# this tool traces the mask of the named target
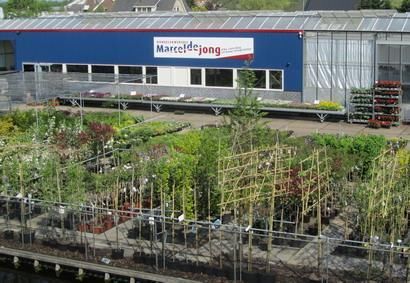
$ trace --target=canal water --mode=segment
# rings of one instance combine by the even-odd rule
[[[54,270],[48,266],[44,266],[39,272],[34,272],[33,266],[26,263],[21,264],[16,270],[12,264],[0,261],[0,283],[71,283],[75,282],[82,283],[105,283],[103,274],[88,272],[85,273],[85,276],[82,281],[76,280],[75,270],[67,268],[63,270],[58,279]],[[123,278],[112,276],[110,283],[128,283],[130,278]],[[143,283],[148,281],[140,280],[136,280],[137,283]]]
[[[33,273],[27,272],[20,270],[15,270],[7,268],[0,267],[0,282],[3,283],[68,283],[71,281],[62,280]]]

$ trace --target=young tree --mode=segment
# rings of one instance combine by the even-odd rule
[[[238,92],[234,109],[228,113],[230,120],[229,125],[231,129],[233,140],[233,150],[237,152],[249,151],[253,143],[252,139],[254,131],[259,125],[260,120],[264,115],[261,111],[261,104],[258,98],[253,94],[253,90],[256,80],[255,73],[249,69],[250,63],[248,60],[245,65],[245,69],[238,71]]]

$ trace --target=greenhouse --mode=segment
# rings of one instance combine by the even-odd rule
[[[5,70],[96,74],[107,73],[115,75],[126,74],[141,75],[142,79],[125,83],[124,92],[134,91],[141,92],[142,84],[149,84],[155,93],[177,96],[182,93],[190,96],[194,94],[211,97],[232,97],[237,87],[237,76],[248,62],[258,78],[255,92],[262,97],[302,102],[311,102],[315,100],[336,101],[348,106],[351,88],[371,88],[376,80],[402,82],[404,119],[408,119],[409,87],[409,57],[410,23],[407,15],[391,11],[303,12],[284,13],[280,12],[202,12],[182,14],[165,13],[137,14],[124,13],[53,16],[31,19],[1,20],[0,25],[0,38],[2,43],[1,68]],[[232,54],[208,54],[206,59],[195,53],[173,54],[156,52],[163,49],[160,40],[173,39],[195,44],[209,45],[213,48],[231,48]],[[243,48],[230,45],[233,37]],[[144,76],[156,77],[148,81]],[[105,80],[96,76],[92,80]]]
[[[96,278],[101,281],[188,282],[406,282],[410,280],[410,156],[408,140],[377,135],[311,134],[301,137],[288,130],[279,130],[267,127],[265,114],[268,110],[312,113],[323,119],[331,113],[345,116],[345,109],[355,100],[357,107],[368,107],[370,98],[377,117],[372,123],[382,126],[400,125],[398,100],[404,109],[409,101],[407,70],[410,65],[408,47],[410,27],[407,14],[397,14],[390,11],[355,11],[351,12],[305,12],[287,13],[265,12],[220,12],[177,14],[164,13],[142,14],[94,14],[0,21],[1,66],[5,73],[0,76],[0,262],[19,271],[27,267],[37,273],[46,272],[73,282]],[[178,116],[199,106],[212,108],[216,115],[224,109],[222,122],[196,128],[187,122],[162,120],[152,113],[131,111],[131,105],[147,106],[153,112],[169,105]],[[86,106],[100,106],[89,111]]]

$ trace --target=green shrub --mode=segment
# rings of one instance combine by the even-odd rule
[[[110,125],[118,129],[130,126],[140,122],[144,120],[142,116],[134,116],[126,112],[121,112],[120,115],[116,112],[87,112],[84,116],[84,123],[87,125],[91,123],[92,122],[99,122],[101,123]],[[119,115],[120,117],[120,125],[119,122]]]

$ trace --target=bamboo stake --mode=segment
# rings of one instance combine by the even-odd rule
[[[212,250],[212,246],[211,229],[211,199],[210,201],[211,194],[210,190],[210,186],[208,183],[208,200],[207,198],[208,204],[208,223],[209,221],[208,228],[208,239],[210,255],[209,261],[209,265],[213,264],[212,263],[213,255]]]
[[[172,241],[173,253],[172,251],[173,262],[175,262],[175,226],[174,222],[175,222],[173,219],[172,224]],[[176,213],[175,212],[175,182],[173,182],[172,189],[172,214]],[[173,218],[175,218],[175,215],[173,215]]]
[[[198,219],[197,208],[197,196],[196,192],[197,192],[196,188],[196,184],[194,184],[194,208],[195,230],[195,237],[196,255],[196,264],[198,267],[199,261],[199,251],[198,234],[199,230],[198,227],[196,227],[197,224],[196,223]]]

